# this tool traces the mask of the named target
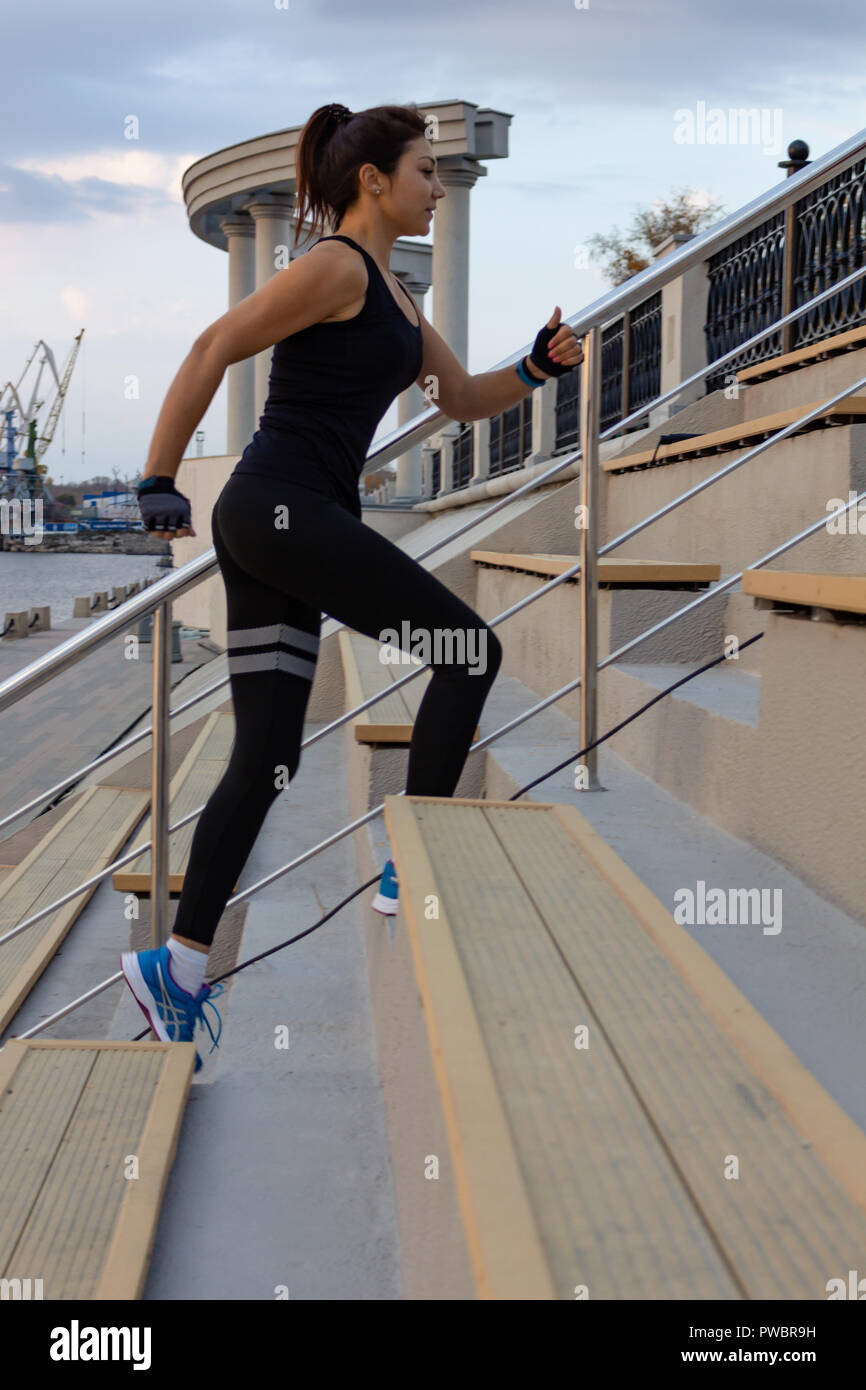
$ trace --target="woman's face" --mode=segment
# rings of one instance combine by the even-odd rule
[[[405,235],[421,235],[429,231],[433,219],[429,209],[435,208],[438,200],[446,195],[445,190],[438,177],[435,158],[430,141],[425,137],[419,137],[403,152],[391,180],[390,193],[391,212],[406,228]]]

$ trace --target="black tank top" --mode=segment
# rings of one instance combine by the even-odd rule
[[[273,350],[267,399],[257,430],[232,473],[255,474],[296,482],[333,498],[361,518],[358,482],[375,430],[392,401],[416,379],[422,369],[423,345],[420,323],[410,323],[370,253],[347,236],[336,234],[319,240],[340,239],[360,252],[367,264],[368,283],[364,307],[349,320],[316,323],[277,342]],[[402,287],[417,318],[417,312],[411,294]]]

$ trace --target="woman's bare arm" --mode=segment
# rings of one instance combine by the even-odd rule
[[[415,381],[430,402],[437,404],[447,417],[463,422],[487,418],[496,415],[531,394],[532,389],[518,377],[513,366],[474,375],[468,374],[448,345],[419,310],[423,345],[422,369]],[[583,349],[568,324],[561,324],[550,343],[561,364],[576,367],[583,359]],[[548,380],[553,374],[540,371],[526,358],[528,373],[540,380]]]
[[[257,354],[290,335],[348,306],[364,293],[367,272],[359,257],[333,253],[330,241],[312,248],[209,326],[197,338],[170,385],[157,420],[143,472],[145,477],[156,475],[175,477],[189,440],[211,402],[227,366]]]

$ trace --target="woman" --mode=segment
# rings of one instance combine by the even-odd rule
[[[572,369],[583,356],[570,327],[559,323],[559,306],[519,366],[470,377],[388,268],[394,240],[427,233],[437,201],[445,196],[423,116],[413,106],[383,106],[356,113],[334,104],[317,109],[303,129],[297,154],[298,230],[308,212],[318,227],[330,216],[340,232],[322,238],[199,336],[168,391],[154,433],[138,496],[145,527],[161,538],[194,535],[188,501],[173,485],[185,446],[213,397],[227,366],[274,346],[267,402],[258,429],[217,499],[211,518],[214,544],[226,590],[228,663],[236,729],[231,761],[198,820],[172,935],[164,947],[121,956],[124,975],[158,1038],[190,1041],[211,991],[204,981],[208,952],[222,913],[273,800],[298,769],[305,713],[314,676],[322,612],[379,641],[383,632],[457,630],[465,636],[464,650],[483,653],[481,663],[432,662],[432,675],[416,716],[408,759],[406,793],[451,797],[460,776],[484,701],[500,665],[502,648],[493,630],[430,572],[362,521],[358,482],[376,426],[393,400],[415,380],[422,389],[438,384],[437,400],[446,416],[463,421],[496,415],[551,377]],[[389,859],[374,906],[396,911],[394,864]]]

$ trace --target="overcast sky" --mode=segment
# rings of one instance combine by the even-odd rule
[[[17,380],[38,338],[47,340],[61,369],[78,329],[87,330],[66,406],[46,461],[54,479],[134,473],[142,466],[163,395],[196,335],[227,308],[227,257],[191,234],[179,188],[188,165],[223,146],[302,123],[321,103],[339,100],[354,110],[380,103],[417,102],[422,109],[456,98],[511,113],[508,159],[491,161],[471,194],[469,371],[483,372],[532,338],[559,302],[567,317],[607,288],[598,267],[575,268],[576,251],[593,233],[626,228],[636,209],[685,185],[734,211],[784,176],[777,166],[791,138],[805,138],[815,158],[866,126],[866,14],[861,0],[719,0],[579,0],[386,0],[155,0],[123,7],[105,0],[44,1],[5,13],[1,99],[4,136],[0,169],[0,384]],[[700,107],[765,110],[769,139],[735,144],[682,143],[683,111]],[[202,420],[208,454],[225,448],[225,385]],[[134,373],[142,383],[139,401],[125,400],[124,381]],[[128,116],[138,117],[140,139],[123,138]]]

